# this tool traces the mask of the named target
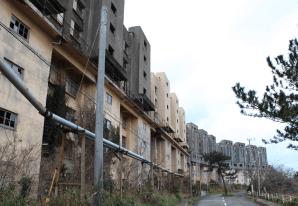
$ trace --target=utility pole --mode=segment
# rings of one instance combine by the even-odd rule
[[[258,152],[258,193],[260,196],[260,160],[259,149]]]
[[[250,138],[250,135],[248,139],[247,140],[249,141],[249,145],[250,147],[250,142],[256,139],[254,138]],[[250,155],[250,159],[249,163],[251,163],[252,155],[251,156],[252,151],[251,153],[251,149],[249,146]],[[253,192],[253,183],[251,178],[251,182],[252,194]]]
[[[192,177],[191,179],[192,173],[192,162],[190,159],[190,173],[189,171],[190,179],[190,196],[192,199]],[[192,157],[191,156],[191,158],[192,158]]]
[[[104,109],[104,86],[105,64],[105,57],[106,41],[107,19],[107,15],[108,9],[103,5],[101,12],[101,18],[99,48],[98,72],[97,83],[97,97],[96,104],[97,102],[96,111],[96,120],[95,137],[95,141],[94,174],[94,188],[95,186],[94,206],[103,206],[102,199],[102,194],[103,172],[103,125],[104,115],[103,117]]]

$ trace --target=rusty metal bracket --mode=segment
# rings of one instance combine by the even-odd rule
[[[121,158],[114,152],[113,154],[121,161]]]

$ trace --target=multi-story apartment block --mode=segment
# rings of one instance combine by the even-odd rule
[[[187,169],[186,165],[188,153],[186,154],[184,149],[188,147],[185,141],[183,141],[183,133],[179,133],[180,126],[183,130],[183,125],[182,125],[185,121],[185,113],[182,107],[180,110],[182,113],[180,116],[179,111],[179,104],[177,107],[178,112],[172,113],[172,106],[171,102],[170,89],[170,82],[164,73],[151,73],[151,101],[155,103],[155,110],[150,116],[159,124],[160,128],[158,128],[152,137],[151,142],[152,140],[158,149],[154,155],[152,161],[160,165],[168,170],[170,170],[178,172],[178,170],[186,171]],[[173,120],[172,114],[174,115],[175,120]]]
[[[216,137],[212,135],[208,135],[207,131],[202,129],[198,129],[198,126],[192,123],[186,123],[187,138],[187,142],[189,146],[188,151],[190,155],[188,162],[188,168],[191,164],[192,168],[192,181],[194,185],[197,180],[207,184],[212,180],[222,184],[221,178],[217,175],[216,171],[211,172],[204,172],[207,168],[208,162],[204,161],[203,154],[208,153],[215,151],[220,152],[232,158],[227,162],[232,170],[233,171],[237,171],[236,179],[226,179],[227,183],[232,184],[250,184],[250,179],[248,173],[248,169],[250,172],[256,172],[257,169],[263,170],[267,169],[268,165],[267,160],[266,148],[262,147],[257,147],[253,145],[248,145],[246,147],[244,143],[236,142],[234,145],[233,142],[229,140],[223,140],[216,144]],[[258,165],[258,156],[260,160],[260,168]]]
[[[96,96],[98,53],[99,44],[98,29],[100,21],[100,11],[102,6],[106,6],[108,10],[105,68],[104,109],[105,126],[109,129],[113,126],[119,128],[120,140],[120,145],[154,162],[169,171],[186,170],[186,162],[189,155],[183,148],[187,148],[184,133],[178,130],[185,130],[185,125],[181,125],[185,120],[185,111],[178,105],[173,128],[171,120],[170,84],[164,73],[158,73],[153,79],[150,70],[150,44],[141,27],[132,27],[127,30],[123,24],[124,1],[119,0],[97,1],[73,0],[50,0],[46,1],[32,0],[1,0],[0,11],[0,54],[37,97],[44,106],[47,96],[56,85],[65,85],[65,94],[68,100],[66,104],[68,111],[66,116],[75,123],[74,115],[88,102],[94,105]],[[0,91],[3,97],[0,101],[0,135],[12,139],[15,135],[22,136],[23,145],[33,143],[39,145],[37,149],[40,154],[43,141],[43,133],[44,119],[36,110],[14,87],[0,72]],[[32,166],[36,192],[39,178],[40,159]],[[117,178],[116,166],[112,166],[113,177]],[[175,132],[175,140],[170,134]],[[140,168],[134,172],[140,173]]]

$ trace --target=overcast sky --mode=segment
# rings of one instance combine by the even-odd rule
[[[186,122],[192,122],[216,137],[218,142],[225,139],[248,144],[247,138],[251,137],[256,139],[251,143],[260,146],[266,146],[269,163],[275,165],[283,164],[298,171],[297,152],[285,148],[289,142],[272,145],[263,145],[261,138],[269,139],[275,134],[277,129],[286,126],[264,119],[258,119],[241,115],[238,107],[235,103],[237,100],[231,88],[237,81],[248,89],[256,89],[261,97],[266,85],[272,84],[272,75],[266,61],[267,56],[274,57],[280,54],[286,54],[289,40],[292,39],[298,20],[298,1],[262,0],[209,1],[187,0],[126,0],[124,22],[126,27],[141,26],[151,45],[151,72],[165,72],[171,83],[171,91],[176,93],[180,101],[180,106],[186,110]],[[294,35],[298,37],[298,29]]]

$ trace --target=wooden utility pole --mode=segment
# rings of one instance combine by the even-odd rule
[[[122,178],[123,164],[123,154],[122,152],[120,156],[119,154],[120,158],[119,173],[119,183],[120,189],[119,187],[120,191],[120,199],[122,199]]]
[[[55,190],[55,195],[58,196],[58,191],[60,180],[61,172],[63,157],[65,143],[66,137],[66,133],[64,130],[62,136],[62,141],[60,153],[59,158],[58,171]]]

